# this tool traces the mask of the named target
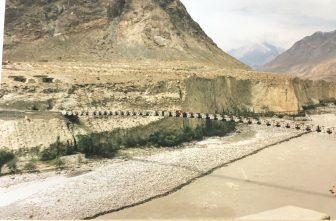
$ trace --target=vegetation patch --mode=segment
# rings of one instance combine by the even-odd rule
[[[336,99],[329,99],[327,100],[320,100],[319,103],[315,104],[310,104],[303,106],[303,108],[305,111],[310,110],[314,110],[320,107],[325,107],[329,105],[329,104],[333,104],[336,105]]]
[[[112,158],[121,150],[129,148],[143,147],[170,148],[178,146],[186,142],[201,140],[205,137],[218,136],[223,136],[235,130],[235,122],[222,122],[200,119],[167,118],[147,125],[129,129],[119,129],[111,132],[95,133],[77,136],[75,142],[69,142],[63,143],[58,136],[55,142],[45,149],[38,147],[31,149],[20,149],[14,152],[4,148],[0,149],[0,168],[7,164],[6,173],[27,172],[35,172],[40,170],[43,166],[48,165],[60,170],[66,168],[67,164],[63,156],[73,155],[79,153],[85,154],[85,157],[92,158]],[[77,123],[75,118],[73,123]],[[20,159],[25,159],[22,161],[17,161]],[[32,160],[26,161],[27,158]],[[39,161],[43,161],[42,165]],[[83,161],[79,159],[78,162]]]
[[[66,144],[61,143],[59,138],[58,136],[56,142],[50,145],[49,148],[42,150],[39,155],[40,159],[40,160],[45,161],[53,160],[61,156],[64,156],[74,154],[76,151],[76,147],[72,145]]]
[[[245,108],[234,107],[229,110],[222,110],[222,113],[220,114],[227,115],[232,115],[246,117],[254,118],[267,117],[272,117],[276,115],[276,113],[271,111],[269,111],[268,107],[264,107],[264,112],[261,112],[257,113],[253,110],[246,108]]]
[[[30,161],[25,164],[23,169],[26,171],[32,173],[30,172],[35,172],[37,171],[37,167],[35,162],[36,161],[32,160]]]
[[[74,115],[70,116],[65,116],[65,117],[69,122],[70,123],[79,125],[80,123],[79,117],[77,116],[72,116]]]
[[[6,148],[2,148],[4,149],[0,149],[0,175],[1,173],[1,168],[6,164],[15,159],[15,157],[14,153],[13,153]]]
[[[157,147],[172,147],[180,145],[185,142],[190,142],[194,140],[201,140],[205,137],[216,136],[223,136],[235,130],[235,123],[231,122],[216,122],[208,120],[202,120],[192,119],[194,120],[178,119],[164,119],[157,126],[152,125],[142,126],[127,130],[118,129],[112,132],[94,133],[87,135],[81,135],[77,137],[75,144],[76,145],[64,144],[58,140],[48,148],[40,152],[40,159],[43,161],[53,160],[62,156],[71,155],[77,153],[82,153],[89,157],[97,156],[110,158],[115,156],[119,149],[150,146]],[[169,127],[163,127],[164,123],[168,123]],[[169,124],[172,120],[176,120],[173,124]],[[192,123],[187,121],[194,121]]]
[[[15,81],[25,83],[27,79],[23,76],[10,76],[7,78],[13,79]]]

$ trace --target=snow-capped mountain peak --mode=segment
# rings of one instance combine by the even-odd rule
[[[254,68],[258,68],[270,61],[272,60],[285,50],[266,42],[262,42],[264,43],[259,43],[247,45],[239,48],[230,50],[229,54],[243,62]]]

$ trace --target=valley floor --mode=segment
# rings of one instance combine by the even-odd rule
[[[336,183],[336,137],[316,134],[307,134],[264,150],[259,153],[221,168],[209,175],[198,180],[175,193],[139,206],[102,216],[98,219],[145,219],[152,218],[156,219],[205,218],[219,218],[232,219],[281,207],[288,205],[292,205],[325,213],[336,219],[336,199],[329,191]],[[336,116],[332,115],[312,116],[314,123],[330,126],[336,126]]]
[[[0,177],[0,219],[74,219],[93,218],[103,214],[134,206],[176,191],[198,178],[206,175],[214,169],[254,153],[259,150],[300,135],[297,131],[271,128],[242,126],[239,133],[223,138],[210,138],[200,142],[189,144],[182,148],[174,149],[165,149],[148,155],[134,156],[128,159],[118,159],[109,161],[82,174],[74,174],[69,176],[48,173]]]

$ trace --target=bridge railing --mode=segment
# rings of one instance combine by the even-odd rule
[[[332,135],[336,135],[336,127],[328,127],[317,125],[301,123],[293,121],[285,120],[265,119],[261,118],[230,115],[218,114],[201,113],[197,113],[177,111],[118,111],[110,111],[104,110],[102,111],[62,111],[62,115],[66,117],[84,117],[88,116],[95,117],[121,116],[133,116],[156,117],[172,117],[179,118],[200,119],[204,119],[218,121],[224,121],[248,124],[251,125],[262,125],[270,127],[274,127],[287,129],[291,129],[300,131],[311,132],[324,133]]]

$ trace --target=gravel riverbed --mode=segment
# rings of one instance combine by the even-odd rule
[[[63,174],[56,175],[55,173],[28,175],[18,175],[14,177],[0,177],[0,219],[77,219],[92,218],[105,213],[132,206],[169,193],[178,189],[191,182],[196,178],[204,175],[219,167],[253,153],[258,150],[300,135],[301,132],[290,130],[252,126],[243,126],[240,133],[221,138],[209,138],[203,141],[187,144],[183,148],[169,149],[164,149],[149,156],[135,156],[127,160],[111,160],[79,176],[67,176]]]

